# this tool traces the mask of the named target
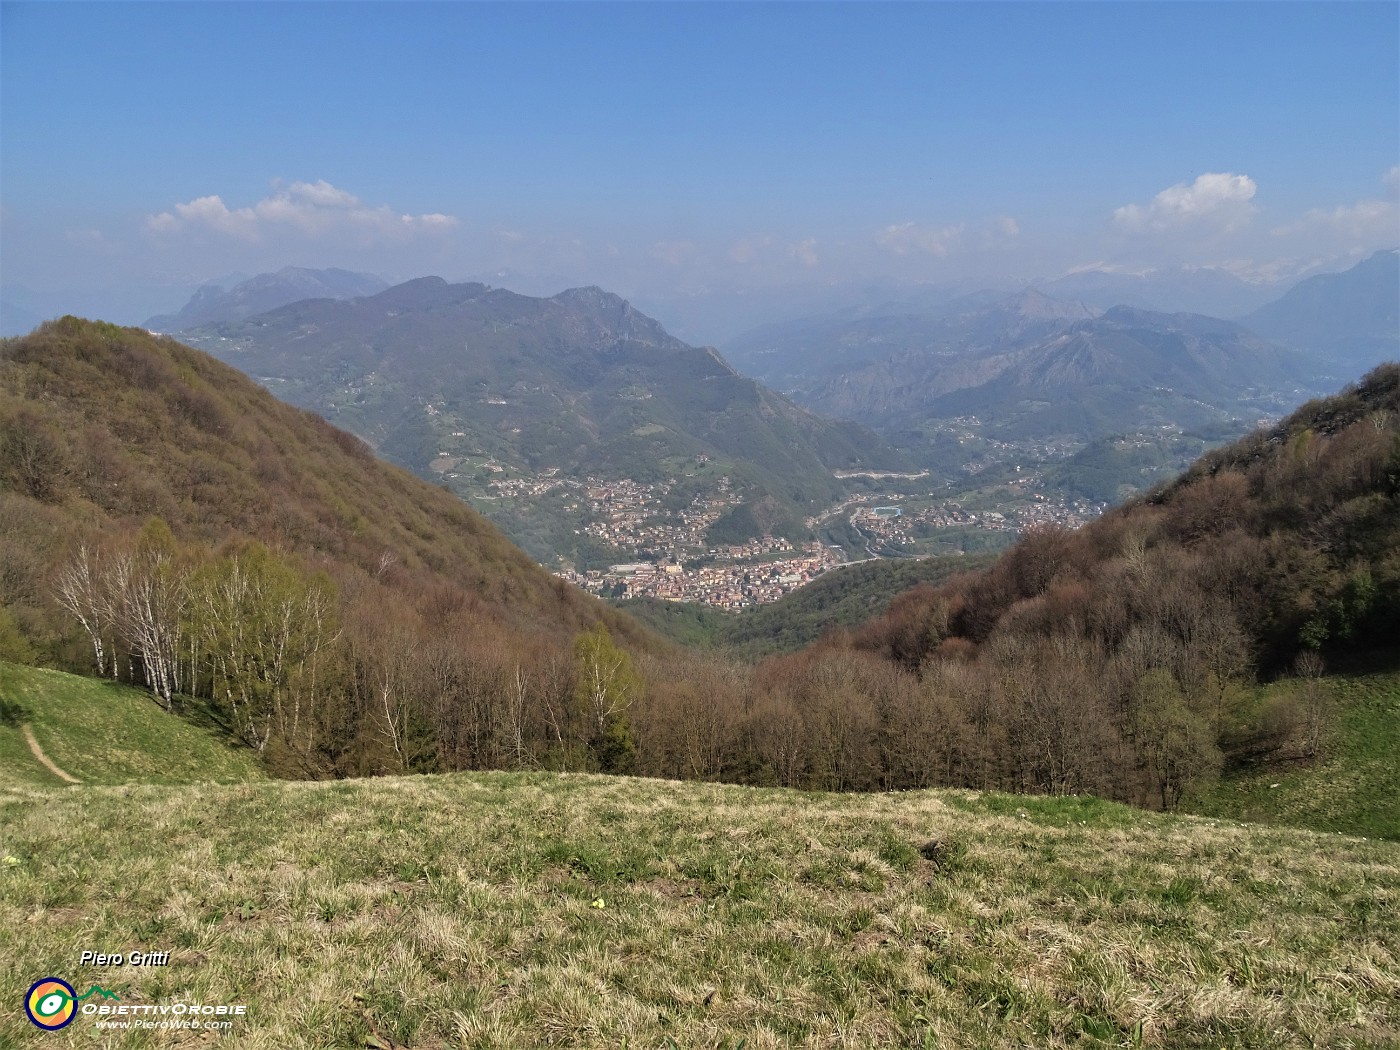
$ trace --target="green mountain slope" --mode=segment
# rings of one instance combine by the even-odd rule
[[[253,752],[236,741],[219,725],[205,705],[191,704],[183,716],[162,710],[146,691],[117,683],[0,662],[0,787],[61,785],[63,779],[45,767],[27,742],[31,736],[52,764],[84,784],[228,782],[259,780],[265,778]]]
[[[0,791],[0,989],[15,1003],[36,978],[50,973],[85,987],[95,979],[130,1007],[187,1002],[247,1004],[224,1034],[230,1044],[289,1047],[700,1047],[1238,1047],[1389,1046],[1400,1037],[1400,917],[1385,903],[1400,893],[1400,844],[1147,813],[1089,799],[1038,799],[955,791],[849,796],[545,774],[462,774],[362,781]],[[83,1014],[59,1037],[37,1035],[17,1008],[0,1012],[0,1044],[23,1046],[47,1037],[69,1046],[170,1046],[170,1032],[100,1030]],[[77,968],[80,951],[171,951],[166,967]]]
[[[1328,716],[1316,761],[1238,769],[1183,803],[1184,810],[1208,816],[1280,824],[1348,834],[1400,840],[1400,702],[1400,675],[1390,673],[1332,675],[1313,683],[1286,682],[1267,688],[1260,700],[1261,707],[1278,702],[1308,705],[1313,690]]]
[[[648,482],[699,476],[692,488],[727,472],[749,503],[778,502],[765,524],[790,532],[800,529],[800,516],[834,501],[843,488],[830,471],[888,462],[894,458],[872,433],[819,419],[733,370],[715,351],[686,346],[618,297],[594,288],[574,289],[544,300],[476,284],[449,285],[438,278],[424,278],[351,302],[317,300],[294,304],[246,321],[185,333],[190,341],[262,380],[273,392],[365,437],[386,457],[418,473],[469,486],[471,472],[489,469],[536,475],[546,471]]]

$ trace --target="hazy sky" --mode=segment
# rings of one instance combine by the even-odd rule
[[[0,3],[0,276],[13,295],[72,294],[76,309],[148,295],[176,308],[187,286],[237,270],[251,273],[288,265],[339,266],[397,277],[507,272],[559,284],[597,283],[630,294],[760,289],[781,284],[1054,275],[1079,266],[1223,265],[1255,277],[1400,243],[1400,6],[1394,3],[948,4],[42,4]]]

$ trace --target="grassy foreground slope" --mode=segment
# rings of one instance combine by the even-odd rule
[[[264,778],[254,751],[231,740],[216,724],[199,724],[203,708],[192,708],[184,717],[164,711],[146,691],[112,682],[0,662],[0,787],[61,785],[61,779],[42,765],[29,748],[23,731],[27,728],[51,762],[85,784],[223,782]]]
[[[187,1000],[249,1004],[226,1044],[250,1048],[639,1047],[913,1047],[1114,1046],[1385,1047],[1400,1038],[1400,844],[1141,812],[1097,800],[1033,798],[951,791],[859,796],[553,774],[456,774],[322,783],[0,789],[0,1000],[13,1005],[37,978],[53,973],[83,987],[96,979],[130,1005]],[[194,1044],[192,1033],[99,1031],[82,1016],[42,1045],[147,1047]],[[166,968],[79,969],[81,950],[170,950]],[[0,1012],[0,1046],[23,1045],[38,1033],[10,1007]]]

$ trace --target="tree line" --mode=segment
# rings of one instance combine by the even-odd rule
[[[1229,764],[1315,754],[1327,715],[1318,670],[1358,649],[1396,653],[1400,615],[1400,366],[1383,367],[1344,395],[1307,405],[1286,422],[1202,459],[1185,477],[1076,532],[1034,531],[991,567],[909,590],[865,626],[833,630],[810,648],[754,666],[670,645],[530,565],[477,518],[442,493],[374,462],[353,439],[272,400],[193,351],[124,330],[57,325],[40,332],[52,343],[7,342],[0,398],[0,654],[140,683],[167,709],[202,703],[280,776],[324,777],[502,768],[590,770],[836,790],[883,790],[951,786],[1059,793],[1084,792],[1165,808]],[[166,387],[183,391],[179,410],[148,424]],[[1261,695],[1256,681],[1291,676],[1295,687]]]

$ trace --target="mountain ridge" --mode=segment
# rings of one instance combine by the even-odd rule
[[[1279,299],[1241,318],[1241,322],[1268,338],[1312,352],[1324,358],[1336,368],[1349,372],[1369,368],[1385,360],[1400,357],[1400,248],[1378,251],[1344,272],[1315,275],[1300,282]]]
[[[924,418],[978,415],[991,425],[1010,426],[1022,434],[1053,435],[1066,425],[1079,436],[1091,440],[1107,432],[1130,429],[1139,421],[1174,414],[1170,421],[1189,426],[1231,418],[1245,393],[1290,388],[1308,369],[1294,353],[1274,347],[1237,324],[1195,314],[1163,314],[1120,305],[1096,317],[1060,323],[1021,342],[1013,332],[1004,339],[935,354],[911,351],[806,388],[798,399],[818,411],[881,428],[916,425]],[[1101,421],[1065,424],[1066,412],[1083,409]],[[1048,400],[1055,403],[1031,411],[1032,419],[1016,406]]]
[[[453,462],[443,480],[466,486],[475,472],[507,470],[535,478],[547,471],[649,482],[694,476],[693,486],[726,473],[746,504],[777,500],[776,529],[798,534],[803,516],[838,499],[844,488],[832,470],[883,468],[902,461],[876,436],[850,424],[824,420],[738,373],[716,350],[686,345],[622,298],[595,287],[574,288],[543,299],[475,283],[451,285],[439,278],[423,278],[351,301],[315,300],[289,304],[242,322],[220,324],[186,333],[191,342],[256,376],[281,397],[318,411],[362,436],[382,454],[428,478],[435,462]],[[571,542],[561,529],[546,546]]]
[[[318,270],[288,265],[275,272],[263,273],[240,281],[227,288],[215,283],[199,288],[189,302],[176,313],[152,316],[142,326],[155,331],[177,332],[211,323],[236,320],[305,299],[324,298],[341,299],[373,294],[389,286],[381,278],[336,268]]]

